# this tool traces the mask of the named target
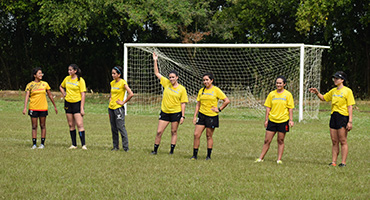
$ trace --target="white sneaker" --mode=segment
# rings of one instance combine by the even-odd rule
[[[77,149],[77,146],[72,145],[68,148],[71,149]]]
[[[284,163],[280,160],[277,160],[277,164],[282,164]]]
[[[38,146],[34,145],[30,148],[32,149],[36,149],[37,147]]]
[[[37,148],[40,149],[44,149],[46,147],[42,144]]]
[[[254,161],[256,163],[263,162],[265,160],[263,160],[259,158]]]
[[[83,145],[82,148],[83,150],[87,150],[87,149],[86,145]]]

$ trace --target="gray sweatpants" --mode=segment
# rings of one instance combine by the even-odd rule
[[[124,107],[121,107],[114,110],[108,108],[110,121],[112,134],[113,143],[113,147],[118,148],[119,148],[119,139],[118,130],[121,134],[122,140],[122,145],[124,150],[127,151],[129,150],[128,136],[127,133],[125,126],[125,111]]]

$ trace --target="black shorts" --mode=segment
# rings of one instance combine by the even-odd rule
[[[180,121],[182,116],[182,112],[174,113],[169,114],[162,111],[161,112],[159,116],[159,120],[167,121],[172,122],[178,122]]]
[[[285,122],[281,123],[276,123],[269,120],[268,123],[266,130],[269,131],[276,132],[280,132],[284,133],[289,132],[289,120]]]
[[[203,114],[199,112],[198,115],[198,116],[197,120],[196,125],[205,125],[206,128],[218,128],[219,126],[219,118],[218,114],[217,116],[208,116]]]
[[[347,125],[349,120],[349,116],[344,116],[337,112],[333,112],[331,115],[330,121],[329,125],[331,129],[340,129],[344,127],[344,129]]]
[[[29,110],[28,113],[29,116],[33,118],[44,117],[46,117],[48,115],[48,111],[37,111]]]
[[[64,108],[66,113],[73,114],[82,112],[80,110],[81,105],[81,101],[74,103],[72,103],[65,101]]]

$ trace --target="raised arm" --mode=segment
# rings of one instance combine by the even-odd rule
[[[312,93],[316,94],[318,98],[322,101],[325,101],[324,96],[319,92],[317,88],[309,88],[309,91]]]
[[[158,55],[157,55],[153,52],[154,67],[154,74],[159,78],[157,79],[161,79],[162,76],[159,72],[157,61],[158,59]]]

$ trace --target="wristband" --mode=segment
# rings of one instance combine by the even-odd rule
[[[185,116],[180,117],[183,118],[185,119]]]
[[[220,113],[222,111],[219,107],[218,109]]]

